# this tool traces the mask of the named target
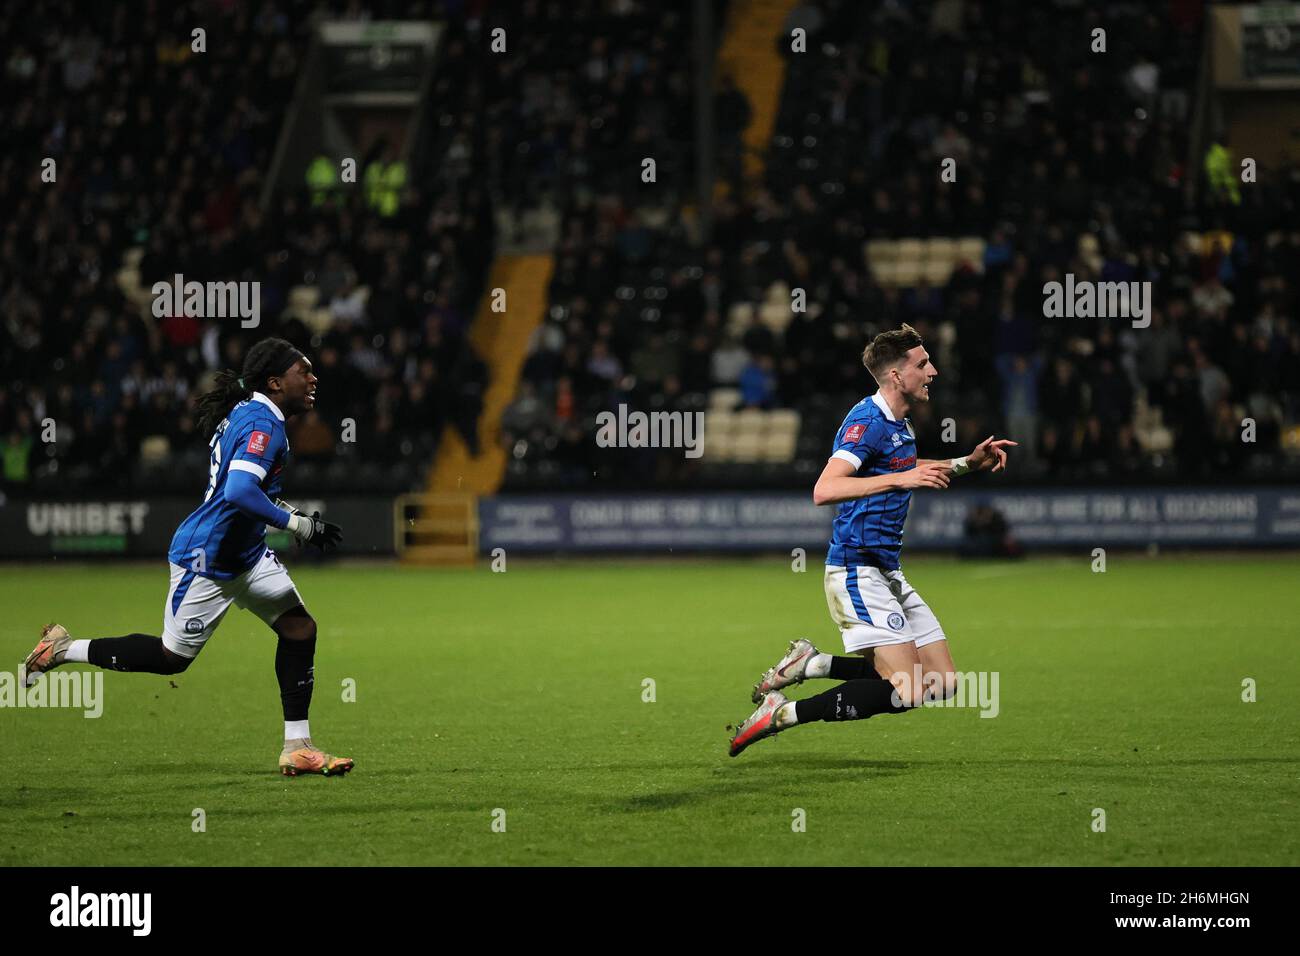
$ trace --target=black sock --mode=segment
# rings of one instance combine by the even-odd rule
[[[826,692],[796,702],[796,712],[798,723],[818,721],[833,721],[865,719],[877,714],[906,712],[909,708],[896,705],[893,700],[894,686],[888,681],[881,679],[858,679],[848,681]]]
[[[846,657],[833,656],[831,662],[828,677],[835,680],[845,681],[870,678],[874,679],[880,677],[875,669],[873,660],[857,655]]]
[[[313,637],[302,640],[292,640],[280,636],[276,653],[275,668],[280,687],[285,721],[307,720],[314,683],[314,652],[317,638]]]
[[[136,672],[169,675],[177,673],[184,669],[165,655],[162,641],[159,637],[137,633],[119,637],[92,639],[89,644],[87,656],[90,664],[106,669],[125,672]]]

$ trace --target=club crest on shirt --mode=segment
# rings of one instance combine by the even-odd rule
[[[254,431],[251,435],[247,447],[247,453],[260,455],[264,454],[269,442],[269,434],[259,431]]]
[[[891,438],[894,445],[898,446],[902,444],[902,441],[900,437],[897,433],[891,433]]]
[[[865,431],[865,425],[861,424],[854,424],[847,429],[844,435],[843,442],[856,442],[860,440]]]

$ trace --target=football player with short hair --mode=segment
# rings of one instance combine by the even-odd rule
[[[785,656],[764,674],[751,695],[758,709],[738,727],[729,747],[733,758],[756,741],[803,723],[865,719],[880,713],[902,713],[930,699],[951,697],[956,679],[947,639],[933,612],[904,578],[899,564],[903,529],[913,490],[947,488],[951,478],[972,471],[1005,469],[1011,440],[987,438],[965,457],[949,460],[918,460],[914,434],[906,415],[915,405],[929,401],[930,383],[938,374],[917,332],[907,324],[876,336],[864,350],[863,361],[880,388],[852,408],[839,428],[833,452],[815,485],[812,498],[817,505],[838,504],[823,580],[828,606],[850,656],[840,657],[822,653],[806,638],[793,642]],[[811,698],[790,702],[780,690],[810,678],[828,678],[845,682]]]
[[[300,541],[328,549],[341,541],[341,529],[316,514],[309,516],[276,499],[289,450],[285,429],[286,419],[314,408],[317,380],[310,361],[286,340],[271,337],[255,344],[247,354],[240,373],[228,369],[217,374],[214,388],[197,400],[200,430],[212,432],[207,489],[202,504],[178,526],[169,553],[171,576],[161,638],[140,633],[99,639],[74,639],[62,625],[48,624],[24,665],[24,682],[29,685],[34,676],[66,663],[87,663],[106,669],[167,675],[183,672],[204,647],[232,603],[260,617],[278,636],[275,664],[284,713],[284,743],[278,766],[286,776],[302,773],[342,774],[353,768],[353,760],[325,753],[312,744],[307,717],[312,694],[317,627],[286,570],[265,542],[266,525],[288,530]]]

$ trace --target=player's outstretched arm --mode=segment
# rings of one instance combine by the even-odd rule
[[[242,471],[232,471],[227,478],[224,491],[225,499],[246,514],[276,527],[290,531],[300,542],[315,544],[323,550],[337,546],[342,538],[342,530],[339,525],[324,520],[318,512],[309,516],[282,502],[272,502],[263,491],[254,474]]]
[[[892,491],[932,488],[942,489],[948,487],[949,480],[947,463],[932,463],[894,474],[862,478],[854,476],[855,468],[851,463],[839,458],[831,458],[827,463],[813,490],[813,501],[817,505],[833,504],[867,497]]]
[[[1004,439],[996,440],[991,436],[978,445],[974,451],[967,456],[960,458],[938,460],[918,459],[918,467],[929,465],[941,465],[953,476],[960,476],[969,472],[989,469],[993,472],[1006,469],[1008,456],[1004,449],[1008,447],[1016,447],[1019,443]]]
[[[232,469],[227,476],[223,492],[225,500],[245,514],[281,529],[289,528],[291,517],[290,512],[276,506],[261,489],[258,478],[252,473],[245,471]]]

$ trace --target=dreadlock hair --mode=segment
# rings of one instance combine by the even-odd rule
[[[245,355],[241,373],[227,368],[216,373],[213,388],[196,399],[197,425],[200,434],[207,434],[213,431],[237,403],[250,397],[254,391],[268,391],[267,382],[270,377],[283,375],[302,354],[289,342],[280,338],[267,338],[256,343]]]
[[[923,344],[919,333],[905,322],[900,329],[883,332],[877,335],[866,347],[863,354],[863,363],[879,383],[882,373],[904,359],[911,349]]]

